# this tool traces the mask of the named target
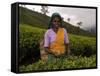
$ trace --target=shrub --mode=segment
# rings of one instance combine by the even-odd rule
[[[28,25],[22,24],[20,24],[19,29],[19,61],[21,62],[24,57],[25,59],[25,57],[29,59],[29,58],[33,58],[37,60],[38,58],[39,60],[40,52],[40,45],[39,45],[41,40],[43,39],[44,34],[46,30],[44,29],[39,28]],[[88,57],[93,55],[96,54],[96,38],[92,37],[87,37],[81,36],[70,34],[68,34],[70,43],[70,49],[72,53],[73,54],[77,56],[86,56]]]
[[[21,61],[25,56],[26,58],[30,56],[31,57],[36,58],[34,59],[39,58],[40,51],[39,46],[39,42],[43,36],[44,30],[37,28],[34,27],[34,29],[32,26],[24,25],[20,25],[19,30],[19,62],[21,62]]]

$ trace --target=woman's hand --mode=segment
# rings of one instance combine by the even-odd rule
[[[45,51],[50,54],[52,54],[52,51],[47,48],[49,47],[45,47]]]
[[[59,51],[55,51],[52,53],[56,56],[60,56],[66,53],[64,52],[66,51],[62,51],[58,50]]]

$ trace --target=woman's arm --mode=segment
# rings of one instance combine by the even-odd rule
[[[70,55],[70,51],[71,52],[69,47],[69,43],[68,34],[66,29],[64,29],[64,40],[66,53],[68,55]]]

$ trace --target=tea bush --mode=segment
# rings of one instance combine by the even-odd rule
[[[23,65],[19,67],[20,72],[26,72],[30,71],[28,72],[32,71],[36,71],[51,70],[61,70],[68,69],[66,70],[71,69],[75,69],[88,68],[92,68],[96,67],[96,56],[94,55],[90,57],[75,56],[66,57],[63,59],[63,63],[62,60],[59,60],[55,62],[56,61],[49,63],[44,62],[46,61],[39,60],[38,62],[28,65],[27,66]]]
[[[38,59],[40,61],[36,62],[33,61],[32,64],[26,66],[24,65],[20,66],[20,71],[27,71],[40,70],[44,70],[59,69],[63,69],[68,68],[66,69],[77,68],[92,67],[96,66],[96,38],[94,37],[79,36],[79,35],[68,34],[69,39],[70,43],[69,46],[70,44],[70,49],[72,54],[73,55],[68,58],[65,58],[64,61],[59,61],[58,63],[46,64],[44,61],[40,60],[39,59],[40,53],[39,44],[42,39],[43,39],[44,35],[44,34],[46,31],[46,29],[43,29],[39,28],[24,24],[20,24],[19,27],[19,62],[21,62],[24,57],[25,59],[25,57],[29,59],[30,58]]]
[[[19,27],[19,61],[20,61],[26,56],[30,56],[28,55],[35,57],[39,56],[39,42],[43,36],[44,32],[44,31],[45,30],[41,29],[34,27],[34,28],[31,26],[30,26],[23,24],[22,26],[22,23]]]

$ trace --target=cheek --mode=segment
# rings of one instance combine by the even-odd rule
[[[57,24],[60,25],[60,23]]]
[[[51,23],[54,25],[60,25],[60,23],[54,22]]]
[[[55,24],[55,22],[52,22],[52,24]]]
[[[53,21],[52,24],[53,26],[56,25]]]

